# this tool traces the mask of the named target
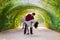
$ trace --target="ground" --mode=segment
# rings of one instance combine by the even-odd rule
[[[15,29],[6,31],[0,33],[0,40],[60,40],[60,33],[59,33],[55,31],[49,30],[51,29],[43,28],[40,28],[32,30],[35,32],[33,32],[34,34],[33,35],[29,34],[31,35],[25,35],[23,34],[23,30],[19,29]]]

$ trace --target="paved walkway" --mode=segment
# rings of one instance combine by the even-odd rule
[[[0,33],[0,40],[60,40],[60,33],[54,31],[44,28],[45,29],[41,28],[37,28],[39,29],[34,29],[34,34],[32,35],[25,35],[23,34],[23,30],[18,29],[12,30],[7,31],[3,32]]]

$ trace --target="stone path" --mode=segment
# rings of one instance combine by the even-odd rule
[[[23,30],[18,29],[5,31],[6,32],[1,32],[0,35],[0,40],[60,40],[60,33],[59,33],[55,31],[50,30],[45,28],[40,28],[32,30],[34,31],[34,34],[33,35],[29,34],[31,35],[25,35],[23,34]]]

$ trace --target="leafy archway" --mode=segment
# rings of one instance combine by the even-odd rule
[[[44,19],[44,23],[46,25],[46,27],[53,28],[53,29],[57,29],[58,28],[59,31],[59,27],[57,27],[58,25],[56,24],[56,21],[57,20],[55,16],[55,14],[54,14],[55,12],[54,11],[50,9],[50,7],[47,7],[47,9],[43,7],[41,7],[36,5],[34,5],[30,3],[22,3],[21,1],[20,3],[16,2],[16,0],[14,1],[14,0],[7,1],[6,5],[4,5],[1,7],[1,9],[0,9],[1,11],[0,11],[0,23],[1,25],[0,25],[0,30],[7,30],[7,29],[16,28],[19,25],[19,21],[22,16],[25,15],[27,12],[30,12],[28,11],[28,8],[29,10],[34,9],[32,11],[34,10],[34,12],[37,10],[38,11],[38,14],[37,15],[41,16]],[[5,6],[3,7],[3,6]],[[58,23],[58,21],[57,22]],[[55,21],[54,21],[55,20]],[[56,25],[55,24],[56,24]],[[56,26],[57,25],[57,26]]]

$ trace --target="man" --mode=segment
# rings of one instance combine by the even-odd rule
[[[33,23],[37,22],[34,20],[35,13],[30,14],[26,15],[25,19],[26,27],[25,29],[27,28],[27,31],[28,33],[27,34],[29,34],[29,30],[30,28],[30,34],[33,34],[33,30],[32,23]],[[24,33],[25,35],[26,33],[26,32]],[[25,31],[26,31],[26,30],[23,30]]]

